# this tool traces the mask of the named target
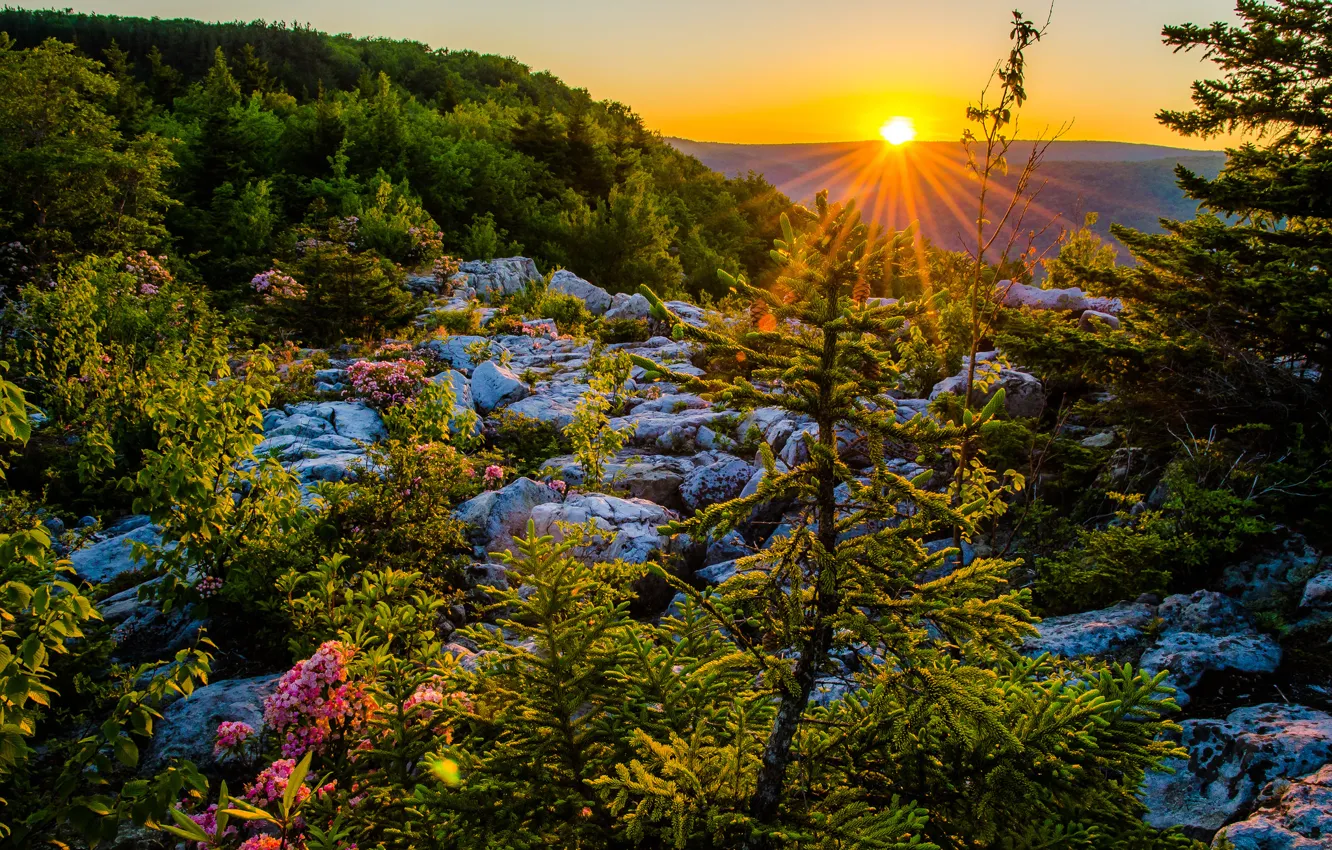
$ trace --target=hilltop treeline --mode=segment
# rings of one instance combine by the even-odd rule
[[[614,290],[645,284],[697,294],[716,289],[716,270],[758,272],[787,201],[760,177],[726,179],[667,145],[624,105],[603,101],[511,59],[465,51],[436,50],[416,42],[331,36],[309,28],[260,22],[224,24],[5,9],[0,24],[16,48],[35,48],[49,39],[74,46],[68,55],[98,62],[60,80],[63,90],[94,90],[109,119],[102,145],[130,156],[120,166],[135,171],[141,216],[155,222],[129,248],[180,254],[214,291],[235,291],[303,235],[302,230],[331,216],[386,215],[441,235],[444,250],[476,258],[524,253],[543,266],[575,266],[587,279]],[[3,210],[0,238],[47,250],[47,255],[19,258],[49,264],[62,248],[35,235],[37,229],[79,235],[79,226],[40,218],[31,199],[65,189],[40,185],[42,151],[28,152],[27,159],[5,164],[34,169],[16,207]],[[20,141],[5,156],[25,156]],[[47,157],[56,184],[62,171]],[[97,205],[85,197],[78,208]]]

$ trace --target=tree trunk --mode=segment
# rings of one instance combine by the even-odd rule
[[[829,624],[839,605],[839,596],[836,581],[825,589],[823,567],[819,567],[813,574],[814,602],[814,617],[810,636],[801,649],[794,671],[795,689],[783,691],[774,723],[765,747],[750,808],[750,815],[762,823],[772,823],[776,818],[781,800],[794,737],[814,687],[817,672],[831,650],[833,633]],[[816,509],[820,545],[828,555],[834,554],[837,542],[835,480],[833,469],[821,469]],[[830,411],[834,368],[837,354],[837,334],[827,333],[822,356],[824,373],[821,389],[821,410]],[[836,420],[828,416],[818,417],[820,445],[836,455]]]

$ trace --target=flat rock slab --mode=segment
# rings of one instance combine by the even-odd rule
[[[157,547],[162,541],[160,528],[156,525],[144,524],[113,537],[76,551],[70,555],[70,560],[78,577],[96,584],[112,580],[121,575],[141,568],[143,563],[135,560],[132,553],[134,544],[139,543]]]
[[[1165,765],[1175,773],[1152,772],[1145,783],[1141,798],[1148,807],[1146,822],[1155,827],[1183,826],[1196,832],[1211,833],[1252,807],[1269,781],[1302,777],[1320,768],[1332,758],[1332,715],[1301,706],[1266,704],[1232,711],[1225,719],[1200,719],[1183,721],[1180,742],[1189,752],[1188,759],[1171,759]]]
[[[160,766],[172,758],[183,758],[205,768],[214,764],[213,747],[218,724],[225,721],[239,721],[247,723],[258,733],[263,729],[263,702],[275,690],[281,674],[273,674],[249,678],[219,681],[195,690],[189,697],[174,702],[164,710],[162,718],[156,725],[149,766]]]

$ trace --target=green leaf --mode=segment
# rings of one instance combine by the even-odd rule
[[[113,747],[115,756],[121,763],[127,767],[135,767],[139,760],[139,751],[137,745],[127,736],[122,736],[116,739]]]
[[[281,808],[284,818],[289,818],[296,800],[297,794],[300,788],[304,783],[309,771],[313,750],[309,750],[294,768],[288,778],[287,785],[284,791]]]

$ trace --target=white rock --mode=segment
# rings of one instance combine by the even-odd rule
[[[668,548],[670,542],[661,536],[657,528],[674,518],[671,512],[661,506],[639,499],[627,499],[596,494],[571,496],[563,502],[537,505],[530,514],[539,534],[550,534],[563,539],[558,523],[585,524],[591,519],[599,529],[615,532],[613,539],[596,537],[588,542],[581,555],[588,560],[603,560],[622,559],[631,563],[643,563],[656,551]]]
[[[476,365],[466,350],[477,343],[485,343],[490,341],[487,337],[468,335],[449,336],[445,339],[434,339],[424,343],[421,347],[428,350],[439,360],[453,368],[467,374],[473,370]]]
[[[1332,609],[1332,569],[1315,575],[1305,586],[1300,605],[1304,608],[1323,609]]]
[[[615,320],[642,320],[649,318],[651,306],[649,301],[643,295],[636,293],[631,295],[623,293],[618,293],[612,297],[612,304],[605,314],[605,318]]]
[[[594,315],[601,315],[607,312],[613,303],[609,293],[567,270],[559,270],[553,275],[548,290],[555,292],[576,297],[583,301],[589,311]]]
[[[157,525],[143,524],[118,535],[73,552],[70,560],[78,577],[93,583],[107,582],[125,573],[139,569],[144,565],[134,559],[132,554],[134,542],[156,547],[162,543],[161,530]]]
[[[1000,369],[997,381],[991,382],[988,391],[974,393],[976,408],[984,407],[1001,386],[1005,391],[1005,407],[1010,414],[1016,417],[1037,417],[1044,411],[1046,396],[1040,380],[1030,374],[1009,368]],[[962,372],[937,383],[928,397],[932,401],[944,394],[965,395],[967,376],[965,368]],[[977,374],[982,374],[978,365]]]
[[[1199,719],[1182,721],[1181,743],[1190,751],[1187,759],[1169,759],[1165,766],[1175,773],[1155,772],[1148,774],[1141,796],[1148,808],[1146,823],[1158,828],[1177,826],[1203,831],[1215,831],[1252,805],[1268,782],[1275,779],[1301,777],[1319,769],[1332,758],[1332,715],[1301,706],[1268,704],[1234,710],[1226,719]]]
[[[499,365],[493,361],[485,361],[474,370],[471,380],[471,394],[477,410],[484,414],[521,400],[530,394],[528,388],[518,376],[508,368]]]
[[[512,547],[514,536],[526,537],[528,522],[536,506],[559,500],[559,496],[548,486],[523,477],[498,490],[484,492],[459,506],[455,512],[459,519],[473,528],[483,550],[487,552],[501,551]]]
[[[1084,656],[1107,657],[1144,642],[1146,638],[1144,630],[1156,615],[1155,606],[1136,603],[1121,603],[1107,609],[1047,618],[1036,625],[1040,636],[1026,641],[1022,650],[1027,654],[1037,655],[1047,652],[1060,657],[1070,658]]]
[[[1079,319],[1079,328],[1085,331],[1093,331],[1103,325],[1115,330],[1119,330],[1121,326],[1120,319],[1115,315],[1097,310],[1084,310]]]
[[[214,765],[213,748],[217,725],[224,721],[244,721],[260,735],[263,728],[263,703],[266,697],[275,691],[279,676],[275,674],[250,678],[219,681],[195,690],[189,697],[174,702],[163,711],[163,716],[155,727],[149,764],[157,767],[173,758],[187,759],[202,767]]]
[[[1213,849],[1227,846],[1236,850],[1326,850],[1332,846],[1332,765],[1326,765],[1316,773],[1294,781],[1276,780],[1263,790],[1258,800],[1260,808],[1245,820],[1222,828],[1213,839]]]
[[[1116,298],[1089,297],[1078,287],[1063,289],[1042,289],[1038,287],[1024,284],[1015,284],[1010,281],[1002,280],[996,284],[997,291],[1005,293],[1003,304],[1007,307],[1027,307],[1040,310],[1092,310],[1108,314],[1117,314],[1122,312],[1122,302]]]
[[[530,281],[540,280],[541,276],[531,258],[513,257],[486,261],[468,261],[460,264],[459,271],[449,280],[453,289],[466,288],[474,289],[478,297],[485,301],[522,291]]]
[[[680,490],[685,506],[696,511],[717,503],[724,502],[739,496],[754,473],[753,466],[738,458],[726,456],[715,463],[692,470],[685,478]]]

